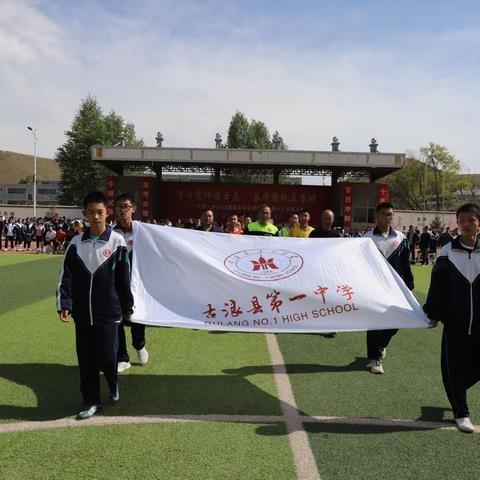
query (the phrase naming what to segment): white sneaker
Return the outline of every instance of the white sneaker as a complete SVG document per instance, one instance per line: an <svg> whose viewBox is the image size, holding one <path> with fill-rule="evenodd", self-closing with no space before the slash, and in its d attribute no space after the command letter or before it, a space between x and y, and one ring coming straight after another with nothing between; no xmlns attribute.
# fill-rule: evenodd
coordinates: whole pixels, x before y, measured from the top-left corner
<svg viewBox="0 0 480 480"><path fill-rule="evenodd" d="M78 420L83 420L91 418L95 413L101 409L101 405L93 405L80 412L79 413L76 418Z"/></svg>
<svg viewBox="0 0 480 480"><path fill-rule="evenodd" d="M148 362L149 356L148 352L144 346L142 349L138 350L136 350L138 361L142 366L146 364Z"/></svg>
<svg viewBox="0 0 480 480"><path fill-rule="evenodd" d="M383 361L381 360L373 360L371 363L370 369L371 373L378 374L383 374L384 372Z"/></svg>
<svg viewBox="0 0 480 480"><path fill-rule="evenodd" d="M131 363L129 362L118 362L117 371L119 373L120 373L127 369L131 367Z"/></svg>
<svg viewBox="0 0 480 480"><path fill-rule="evenodd" d="M386 348L383 348L381 353L381 357L380 357L383 361L386 357Z"/></svg>
<svg viewBox="0 0 480 480"><path fill-rule="evenodd" d="M455 419L458 429L462 431L467 433L471 433L475 430L473 425L469 417L465 417L463 418L459 418Z"/></svg>

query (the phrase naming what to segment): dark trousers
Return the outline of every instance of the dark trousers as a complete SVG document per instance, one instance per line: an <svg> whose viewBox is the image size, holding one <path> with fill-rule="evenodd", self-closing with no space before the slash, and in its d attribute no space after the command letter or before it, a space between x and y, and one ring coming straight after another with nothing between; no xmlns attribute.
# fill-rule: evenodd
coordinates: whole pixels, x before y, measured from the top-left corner
<svg viewBox="0 0 480 480"><path fill-rule="evenodd" d="M136 350L140 350L144 347L146 343L145 336L145 325L135 323L126 321L122 321L118 329L118 349L117 356L118 362L130 362L127 348L125 330L125 326L130 326L132 338L132 345Z"/></svg>
<svg viewBox="0 0 480 480"><path fill-rule="evenodd" d="M76 349L80 372L80 388L85 406L90 406L100 404L100 371L103 371L110 393L115 392L117 384L117 360L116 355L118 340L117 329L118 325L112 322L93 326L75 323L76 335Z"/></svg>
<svg viewBox="0 0 480 480"><path fill-rule="evenodd" d="M429 264L428 251L429 250L428 247L422 247L421 250L421 264L423 265L427 265Z"/></svg>
<svg viewBox="0 0 480 480"><path fill-rule="evenodd" d="M398 331L398 329L390 329L386 330L371 330L367 331L367 355L370 360L378 360L381 358L382 350L387 347L391 339Z"/></svg>
<svg viewBox="0 0 480 480"><path fill-rule="evenodd" d="M410 245L411 263L413 263L414 264L416 260L416 252L415 245Z"/></svg>
<svg viewBox="0 0 480 480"><path fill-rule="evenodd" d="M6 236L5 239L5 249L9 248L8 247L8 243L9 241L11 245L11 249L15 248L14 247L14 237L12 236Z"/></svg>
<svg viewBox="0 0 480 480"><path fill-rule="evenodd" d="M441 364L443 384L454 414L454 418L462 418L470 416L467 404L467 390L480 380L480 337L458 332L451 328L445 326L443 332L441 354Z"/></svg>

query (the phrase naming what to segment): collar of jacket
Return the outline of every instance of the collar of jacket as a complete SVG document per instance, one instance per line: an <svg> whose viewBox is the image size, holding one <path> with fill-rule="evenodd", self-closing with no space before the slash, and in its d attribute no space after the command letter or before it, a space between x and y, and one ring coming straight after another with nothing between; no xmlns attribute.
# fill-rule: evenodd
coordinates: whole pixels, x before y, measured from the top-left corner
<svg viewBox="0 0 480 480"><path fill-rule="evenodd" d="M397 234L395 230L390 225L389 230L388 237L393 237L397 236ZM375 227L373 230L373 235L376 235L383 236L378 227L379 226L375 226Z"/></svg>
<svg viewBox="0 0 480 480"><path fill-rule="evenodd" d="M109 241L111 233L111 227L107 226L105 230L102 235L98 238L98 241L107 242ZM85 231L82 236L82 242L91 241L92 241L91 237L90 236L90 227L85 230Z"/></svg>
<svg viewBox="0 0 480 480"><path fill-rule="evenodd" d="M468 251L472 251L469 249L464 247L461 243L461 238L459 234L456 238L451 240L452 245L452 249ZM476 240L473 250L480 250L480 237L478 234Z"/></svg>

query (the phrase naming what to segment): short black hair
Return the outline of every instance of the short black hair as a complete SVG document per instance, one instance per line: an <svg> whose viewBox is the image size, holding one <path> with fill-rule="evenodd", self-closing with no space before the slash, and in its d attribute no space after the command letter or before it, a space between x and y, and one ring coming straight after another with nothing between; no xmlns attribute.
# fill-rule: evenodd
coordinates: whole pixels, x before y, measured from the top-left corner
<svg viewBox="0 0 480 480"><path fill-rule="evenodd" d="M131 205L136 205L134 195L128 192L123 192L125 193L122 193L115 198L114 203L115 205L120 202L123 201L129 201L133 204Z"/></svg>
<svg viewBox="0 0 480 480"><path fill-rule="evenodd" d="M376 213L378 214L380 211L390 209L394 209L394 205L389 202L383 202L379 204L378 204L376 208Z"/></svg>
<svg viewBox="0 0 480 480"><path fill-rule="evenodd" d="M265 208L269 208L271 210L270 206L266 204L262 204L258 206L257 211L258 212L262 211L261 210Z"/></svg>
<svg viewBox="0 0 480 480"><path fill-rule="evenodd" d="M94 191L96 192L91 192L86 195L84 199L84 209L86 209L88 204L93 203L103 203L106 207L108 206L108 202L106 197L104 193L99 191Z"/></svg>
<svg viewBox="0 0 480 480"><path fill-rule="evenodd" d="M203 208L201 211L201 215L208 211L210 211L214 214L215 214L214 211L214 209L210 207L206 207L208 208Z"/></svg>
<svg viewBox="0 0 480 480"><path fill-rule="evenodd" d="M306 213L310 214L310 211L308 209L304 208L300 210L299 210L298 214L300 215L301 214Z"/></svg>
<svg viewBox="0 0 480 480"><path fill-rule="evenodd" d="M467 203L469 204L465 204L459 208L456 212L456 218L458 218L460 213L465 213L463 212L475 214L474 215L480 220L480 207L475 204L471 203Z"/></svg>

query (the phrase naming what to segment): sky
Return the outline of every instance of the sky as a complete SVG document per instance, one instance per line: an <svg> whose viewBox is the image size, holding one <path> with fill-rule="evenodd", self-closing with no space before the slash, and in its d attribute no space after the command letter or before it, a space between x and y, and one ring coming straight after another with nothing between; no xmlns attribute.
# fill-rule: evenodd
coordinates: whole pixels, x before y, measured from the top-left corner
<svg viewBox="0 0 480 480"><path fill-rule="evenodd" d="M480 125L480 1L458 1L288 0L104 0L0 0L0 150L33 153L33 137L27 126L38 129L38 155L53 158L82 101L88 94L95 96L106 114L112 109L134 125L147 146L155 146L156 131L163 132L165 147L213 147L216 131L226 140L230 119L237 109L251 119L264 121L272 133L277 129L291 150L329 150L333 135L339 138L341 151L367 151L371 138L376 137L381 152L410 153L431 142L446 146L464 165L464 171L480 173L480 159L476 142Z"/></svg>

